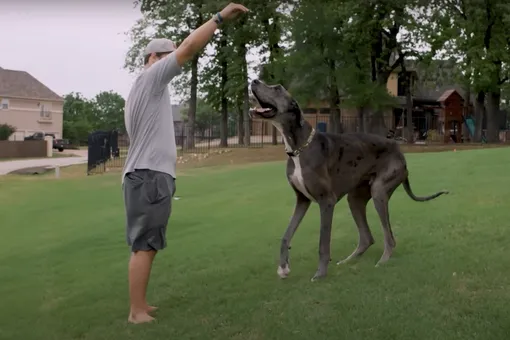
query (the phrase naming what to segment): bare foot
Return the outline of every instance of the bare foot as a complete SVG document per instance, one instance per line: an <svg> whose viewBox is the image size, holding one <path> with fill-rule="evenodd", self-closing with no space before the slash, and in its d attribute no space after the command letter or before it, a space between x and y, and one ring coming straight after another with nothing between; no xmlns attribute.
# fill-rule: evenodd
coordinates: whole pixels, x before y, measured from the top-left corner
<svg viewBox="0 0 510 340"><path fill-rule="evenodd" d="M156 319L152 317L146 312L143 312L139 313L135 313L137 314L131 313L130 314L128 320L128 322L135 324L147 323L151 322L155 320Z"/></svg>
<svg viewBox="0 0 510 340"><path fill-rule="evenodd" d="M146 307L147 313L150 313L155 311L159 308L155 306L148 306Z"/></svg>

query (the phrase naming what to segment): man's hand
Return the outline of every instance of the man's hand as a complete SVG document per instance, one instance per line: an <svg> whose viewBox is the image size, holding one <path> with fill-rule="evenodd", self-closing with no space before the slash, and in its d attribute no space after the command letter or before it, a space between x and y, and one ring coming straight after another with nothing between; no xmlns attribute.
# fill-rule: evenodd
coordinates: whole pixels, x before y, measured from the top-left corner
<svg viewBox="0 0 510 340"><path fill-rule="evenodd" d="M220 14L224 21L231 20L238 16L239 14L248 12L248 9L244 6L239 4L233 3L231 3L225 7L220 13Z"/></svg>
<svg viewBox="0 0 510 340"><path fill-rule="evenodd" d="M182 66L186 62L190 60L197 53L208 43L217 28L217 24L213 17L190 34L181 44L174 53L178 64ZM240 14L248 11L248 9L240 4L231 3L223 9L220 13L221 16L224 21L232 20Z"/></svg>

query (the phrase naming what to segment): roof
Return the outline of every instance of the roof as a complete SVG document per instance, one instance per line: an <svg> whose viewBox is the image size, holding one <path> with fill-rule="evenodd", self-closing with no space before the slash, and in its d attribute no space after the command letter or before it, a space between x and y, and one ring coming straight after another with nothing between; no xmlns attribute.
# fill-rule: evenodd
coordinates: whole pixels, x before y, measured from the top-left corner
<svg viewBox="0 0 510 340"><path fill-rule="evenodd" d="M453 93L458 92L454 89L450 89L446 91L438 98L439 103L440 102L443 102L447 100Z"/></svg>
<svg viewBox="0 0 510 340"><path fill-rule="evenodd" d="M27 72L23 71L11 70L0 68L0 97L14 97L32 99L41 99L59 101L63 101L63 98L54 92Z"/></svg>

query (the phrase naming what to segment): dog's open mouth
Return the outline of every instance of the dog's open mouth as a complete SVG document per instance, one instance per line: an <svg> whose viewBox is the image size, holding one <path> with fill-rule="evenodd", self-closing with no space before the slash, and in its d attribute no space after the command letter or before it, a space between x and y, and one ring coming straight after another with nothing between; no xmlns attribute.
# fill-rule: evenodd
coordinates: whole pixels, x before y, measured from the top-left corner
<svg viewBox="0 0 510 340"><path fill-rule="evenodd" d="M276 116L277 112L277 109L272 105L268 103L265 103L259 100L259 99L255 93L253 93L255 98L259 104L261 106L250 110L250 113L258 116L265 119L270 119Z"/></svg>
<svg viewBox="0 0 510 340"><path fill-rule="evenodd" d="M261 108L256 108L252 111L257 115L260 116L263 118L269 119L274 117L275 116L277 112L275 108L269 107L264 108L260 107Z"/></svg>

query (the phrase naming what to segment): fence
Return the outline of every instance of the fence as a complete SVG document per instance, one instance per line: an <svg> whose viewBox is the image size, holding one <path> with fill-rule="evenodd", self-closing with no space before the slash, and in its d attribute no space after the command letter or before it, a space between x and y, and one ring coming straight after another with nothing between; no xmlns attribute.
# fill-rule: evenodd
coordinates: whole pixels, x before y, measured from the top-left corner
<svg viewBox="0 0 510 340"><path fill-rule="evenodd" d="M31 158L46 157L48 150L47 141L43 140L33 140L31 141L0 141L0 159L17 158Z"/></svg>
<svg viewBox="0 0 510 340"><path fill-rule="evenodd" d="M177 150L179 155L191 153L207 153L214 149L227 148L261 148L272 144L279 145L283 144L283 139L280 133L274 129L271 122L258 119L254 119L249 121L249 128L237 122L229 122L226 127L226 134L222 137L220 123L203 124L192 129L184 124L176 123L174 128ZM402 126L403 120L401 116L388 115L380 118L366 118L362 120L352 116L342 117L340 122L341 132L354 132L375 133L405 143L410 139L417 144L437 144L467 142L471 141L473 132L465 122L451 122L446 126L435 117L413 117L412 133ZM88 148L88 174L105 172L108 168L123 168L129 145L129 141L126 135L121 135L114 131L97 131L89 135ZM332 126L329 115L305 114L305 118L318 132L333 132ZM244 134L245 129L249 131L249 135ZM506 132L502 136L506 137Z"/></svg>
<svg viewBox="0 0 510 340"><path fill-rule="evenodd" d="M452 143L471 142L473 132L468 125L463 122L452 122L447 126L436 118L418 117L413 117L411 131L403 126L406 122L400 116L386 115L386 116L375 118L365 118L362 120L354 116L341 117L339 127L341 132L345 133L356 132L379 134L388 138L403 142L411 141L418 144L435 143ZM323 132L334 132L333 125L328 115L304 115L307 122L318 131ZM260 122L258 138L264 141L263 145L272 142L272 127L270 122ZM278 131L276 140L277 144L283 143L283 139Z"/></svg>

